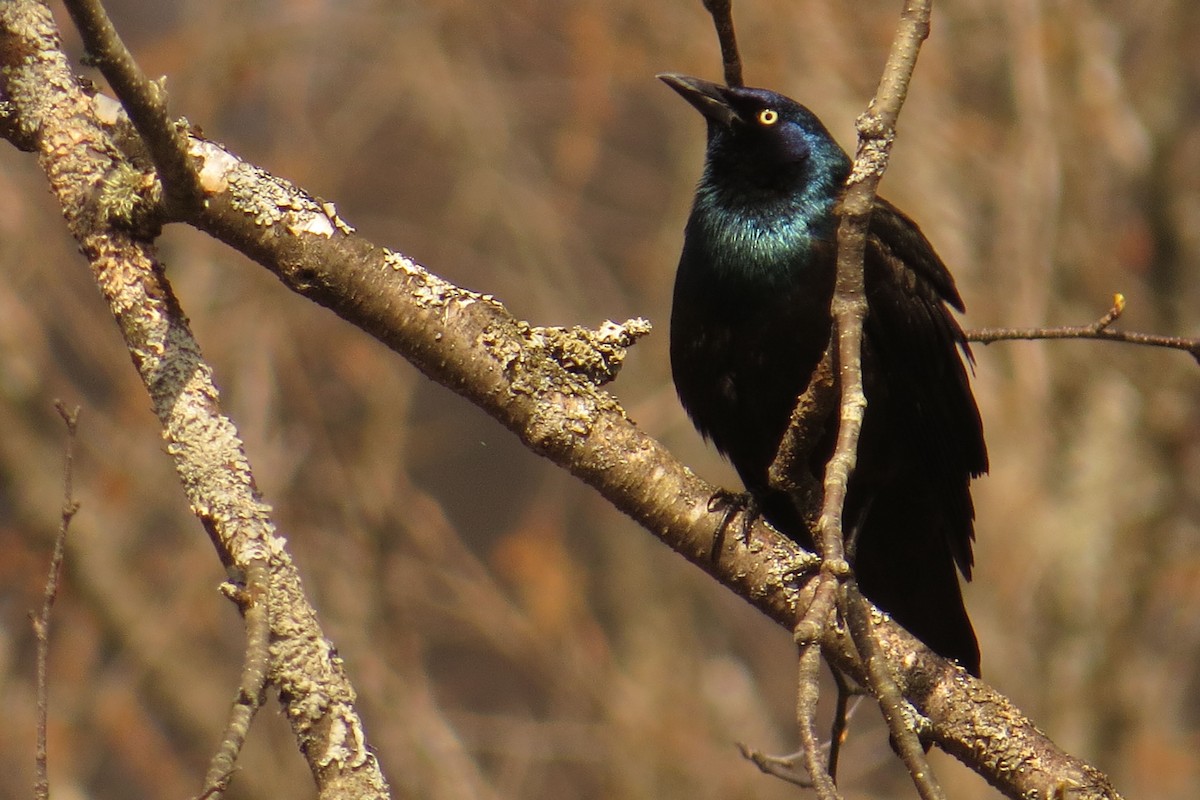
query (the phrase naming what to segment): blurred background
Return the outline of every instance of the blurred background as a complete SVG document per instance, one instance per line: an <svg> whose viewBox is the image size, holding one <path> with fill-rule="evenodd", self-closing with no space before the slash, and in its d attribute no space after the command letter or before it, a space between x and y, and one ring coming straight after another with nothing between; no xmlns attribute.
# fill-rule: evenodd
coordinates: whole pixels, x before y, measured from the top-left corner
<svg viewBox="0 0 1200 800"><path fill-rule="evenodd" d="M797 792L741 760L735 741L779 753L796 748L790 637L488 419L343 321L291 294L263 269L187 228L165 233L161 253L326 629L348 666L373 743L398 798L789 798ZM639 424L707 478L736 487L736 479L693 431L676 402L667 367L667 325L674 267L703 149L702 120L653 76L669 69L720 79L718 46L700 2L619 1L110 0L113 18L150 75L166 75L174 109L242 156L330 200L365 237L413 256L449 280L498 296L517 316L545 325L587 324L642 315L656 323L612 389ZM244 638L236 610L216 592L224 571L179 489L143 390L33 158L0 145L0 513L0 797L28 796L33 766L33 641L26 612L38 606L61 501L62 426L51 403L81 404L74 523L52 629L50 743L52 786L57 798L193 797L234 697ZM979 566L966 598L982 642L985 675L1065 748L1105 769L1128 797L1195 798L1200 790L1200 370L1186 354L1085 341L977 346L976 390L990 444L993 474L976 484ZM937 6L881 192L917 218L959 280L972 326L1086 323L1103 314L1117 290L1130 301L1122 327L1197 336L1200 325L1200 6L1189 0L954 1ZM748 79L805 101L851 149L854 119L873 92L894 29L899 3L739 0L735 7ZM274 701L258 716L230 798L308 797L315 791ZM841 777L850 797L914 796L871 706L856 714ZM977 776L935 752L937 774L954 798L996 797ZM60 6L53 4L73 57L81 50Z"/></svg>

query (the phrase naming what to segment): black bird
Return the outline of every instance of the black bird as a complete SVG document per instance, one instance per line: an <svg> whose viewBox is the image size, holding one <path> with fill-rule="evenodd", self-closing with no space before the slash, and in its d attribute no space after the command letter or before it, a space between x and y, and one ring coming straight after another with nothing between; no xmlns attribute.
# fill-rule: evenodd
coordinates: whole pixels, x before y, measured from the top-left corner
<svg viewBox="0 0 1200 800"><path fill-rule="evenodd" d="M707 118L707 151L676 277L670 339L672 372L680 399L698 430L729 458L768 521L807 548L813 545L807 526L788 496L769 487L767 475L797 399L806 388L830 338L835 266L836 203L852 162L813 113L791 99L768 90L721 85L676 73L658 76ZM971 579L974 512L969 483L988 467L981 422L963 361L972 358L962 332L947 306L964 310L952 276L915 223L891 204L879 198L871 214L864 268L868 306L863 345L864 386L868 404L845 512L846 527L857 530L856 576L863 593L936 652L979 675L979 648L963 603L956 570ZM818 481L833 450L837 416L831 415L809 467Z"/></svg>

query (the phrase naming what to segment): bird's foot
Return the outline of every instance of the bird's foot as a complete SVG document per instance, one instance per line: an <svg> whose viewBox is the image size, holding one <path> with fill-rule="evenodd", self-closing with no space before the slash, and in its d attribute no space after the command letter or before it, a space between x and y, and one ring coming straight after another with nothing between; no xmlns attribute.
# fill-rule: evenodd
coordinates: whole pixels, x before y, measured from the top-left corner
<svg viewBox="0 0 1200 800"><path fill-rule="evenodd" d="M713 536L710 552L710 560L715 563L718 559L724 543L725 534L736 515L741 515L740 536L743 544L748 544L752 526L761 515L761 509L756 497L750 492L735 493L725 489L718 489L708 500L708 510L712 512L722 511L722 518Z"/></svg>

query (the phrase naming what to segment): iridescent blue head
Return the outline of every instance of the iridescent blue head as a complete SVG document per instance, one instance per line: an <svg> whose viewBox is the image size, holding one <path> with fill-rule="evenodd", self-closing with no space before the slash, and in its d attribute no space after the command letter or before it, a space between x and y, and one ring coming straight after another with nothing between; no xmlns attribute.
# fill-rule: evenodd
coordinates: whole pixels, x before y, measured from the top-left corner
<svg viewBox="0 0 1200 800"><path fill-rule="evenodd" d="M729 87L681 74L667 73L657 76L703 114L709 125L705 172L698 189L696 206L708 206L711 211L745 218L742 223L772 223L791 229L775 231L788 239L828 238L835 228L833 209L852 163L818 118L803 105L770 90L742 87Z"/></svg>

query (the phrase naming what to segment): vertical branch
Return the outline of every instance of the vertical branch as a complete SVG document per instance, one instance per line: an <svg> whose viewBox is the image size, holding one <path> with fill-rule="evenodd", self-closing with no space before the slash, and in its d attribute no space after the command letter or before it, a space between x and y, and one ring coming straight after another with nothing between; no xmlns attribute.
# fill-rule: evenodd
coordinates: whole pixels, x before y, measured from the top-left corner
<svg viewBox="0 0 1200 800"><path fill-rule="evenodd" d="M832 787L831 774L809 749L817 698L809 686L816 676L803 670L833 615L840 585L853 576L845 552L844 510L849 480L856 464L859 435L867 407L862 374L862 337L867 308L863 265L868 227L877 185L886 167L895 125L922 41L928 36L930 0L908 0L877 92L866 112L858 119L859 143L854 166L839 208L838 249L836 282L831 307L834 324L832 342L839 395L839 425L834 453L826 467L820 516L817 523L816 544L822 558L821 569L813 599L793 632L800 649L802 666L798 699L798 719L809 773L820 795L828 796L826 786ZM790 431L783 449L787 451Z"/></svg>
<svg viewBox="0 0 1200 800"><path fill-rule="evenodd" d="M712 14L721 49L725 81L728 86L735 87L744 86L742 64L736 40L731 8L733 0L703 0L705 8Z"/></svg>
<svg viewBox="0 0 1200 800"><path fill-rule="evenodd" d="M63 500L59 530L55 540L40 613L32 618L36 642L36 693L37 737L35 755L35 778L34 795L37 800L49 800L47 738L48 716L48 667L49 634L51 610L57 596L67 534L71 522L79 507L73 496L73 454L79 410L79 406L69 412L61 401L55 401L55 407L66 425L67 433L64 449Z"/></svg>
<svg viewBox="0 0 1200 800"><path fill-rule="evenodd" d="M799 671L797 701L797 715L802 759L819 800L842 800L832 776L820 755L821 751L816 731L815 713L819 696L819 674L821 651L817 641L799 642Z"/></svg>
<svg viewBox="0 0 1200 800"><path fill-rule="evenodd" d="M893 738L923 799L940 800L943 794L931 774L917 737L907 730L899 712L900 696L882 658L862 599L845 558L844 509L849 480L856 464L858 443L867 403L863 387L862 364L863 325L868 308L865 291L864 259L868 228L878 185L887 166L899 114L921 45L928 35L932 0L907 0L875 97L856 124L860 139L855 160L839 209L837 274L831 312L835 322L836 362L840 386L839 425L835 450L825 472L823 504L818 524L818 543L824 560L821 591L827 591L832 604L833 580L825 575L837 577L849 599L843 610L851 619L855 642L868 668L868 681L893 731ZM812 616L809 621L820 623L829 618Z"/></svg>
<svg viewBox="0 0 1200 800"><path fill-rule="evenodd" d="M862 380L861 353L863 322L867 311L863 267L867 231L879 181L885 171L895 134L895 127L922 41L928 36L931 0L907 0L877 92L863 115L856 121L859 143L854 165L839 208L837 279L831 308L835 323L840 399L839 429L835 451L826 469L824 501L818 527L822 557L843 560L843 514L848 481L856 463L858 439L866 407Z"/></svg>

